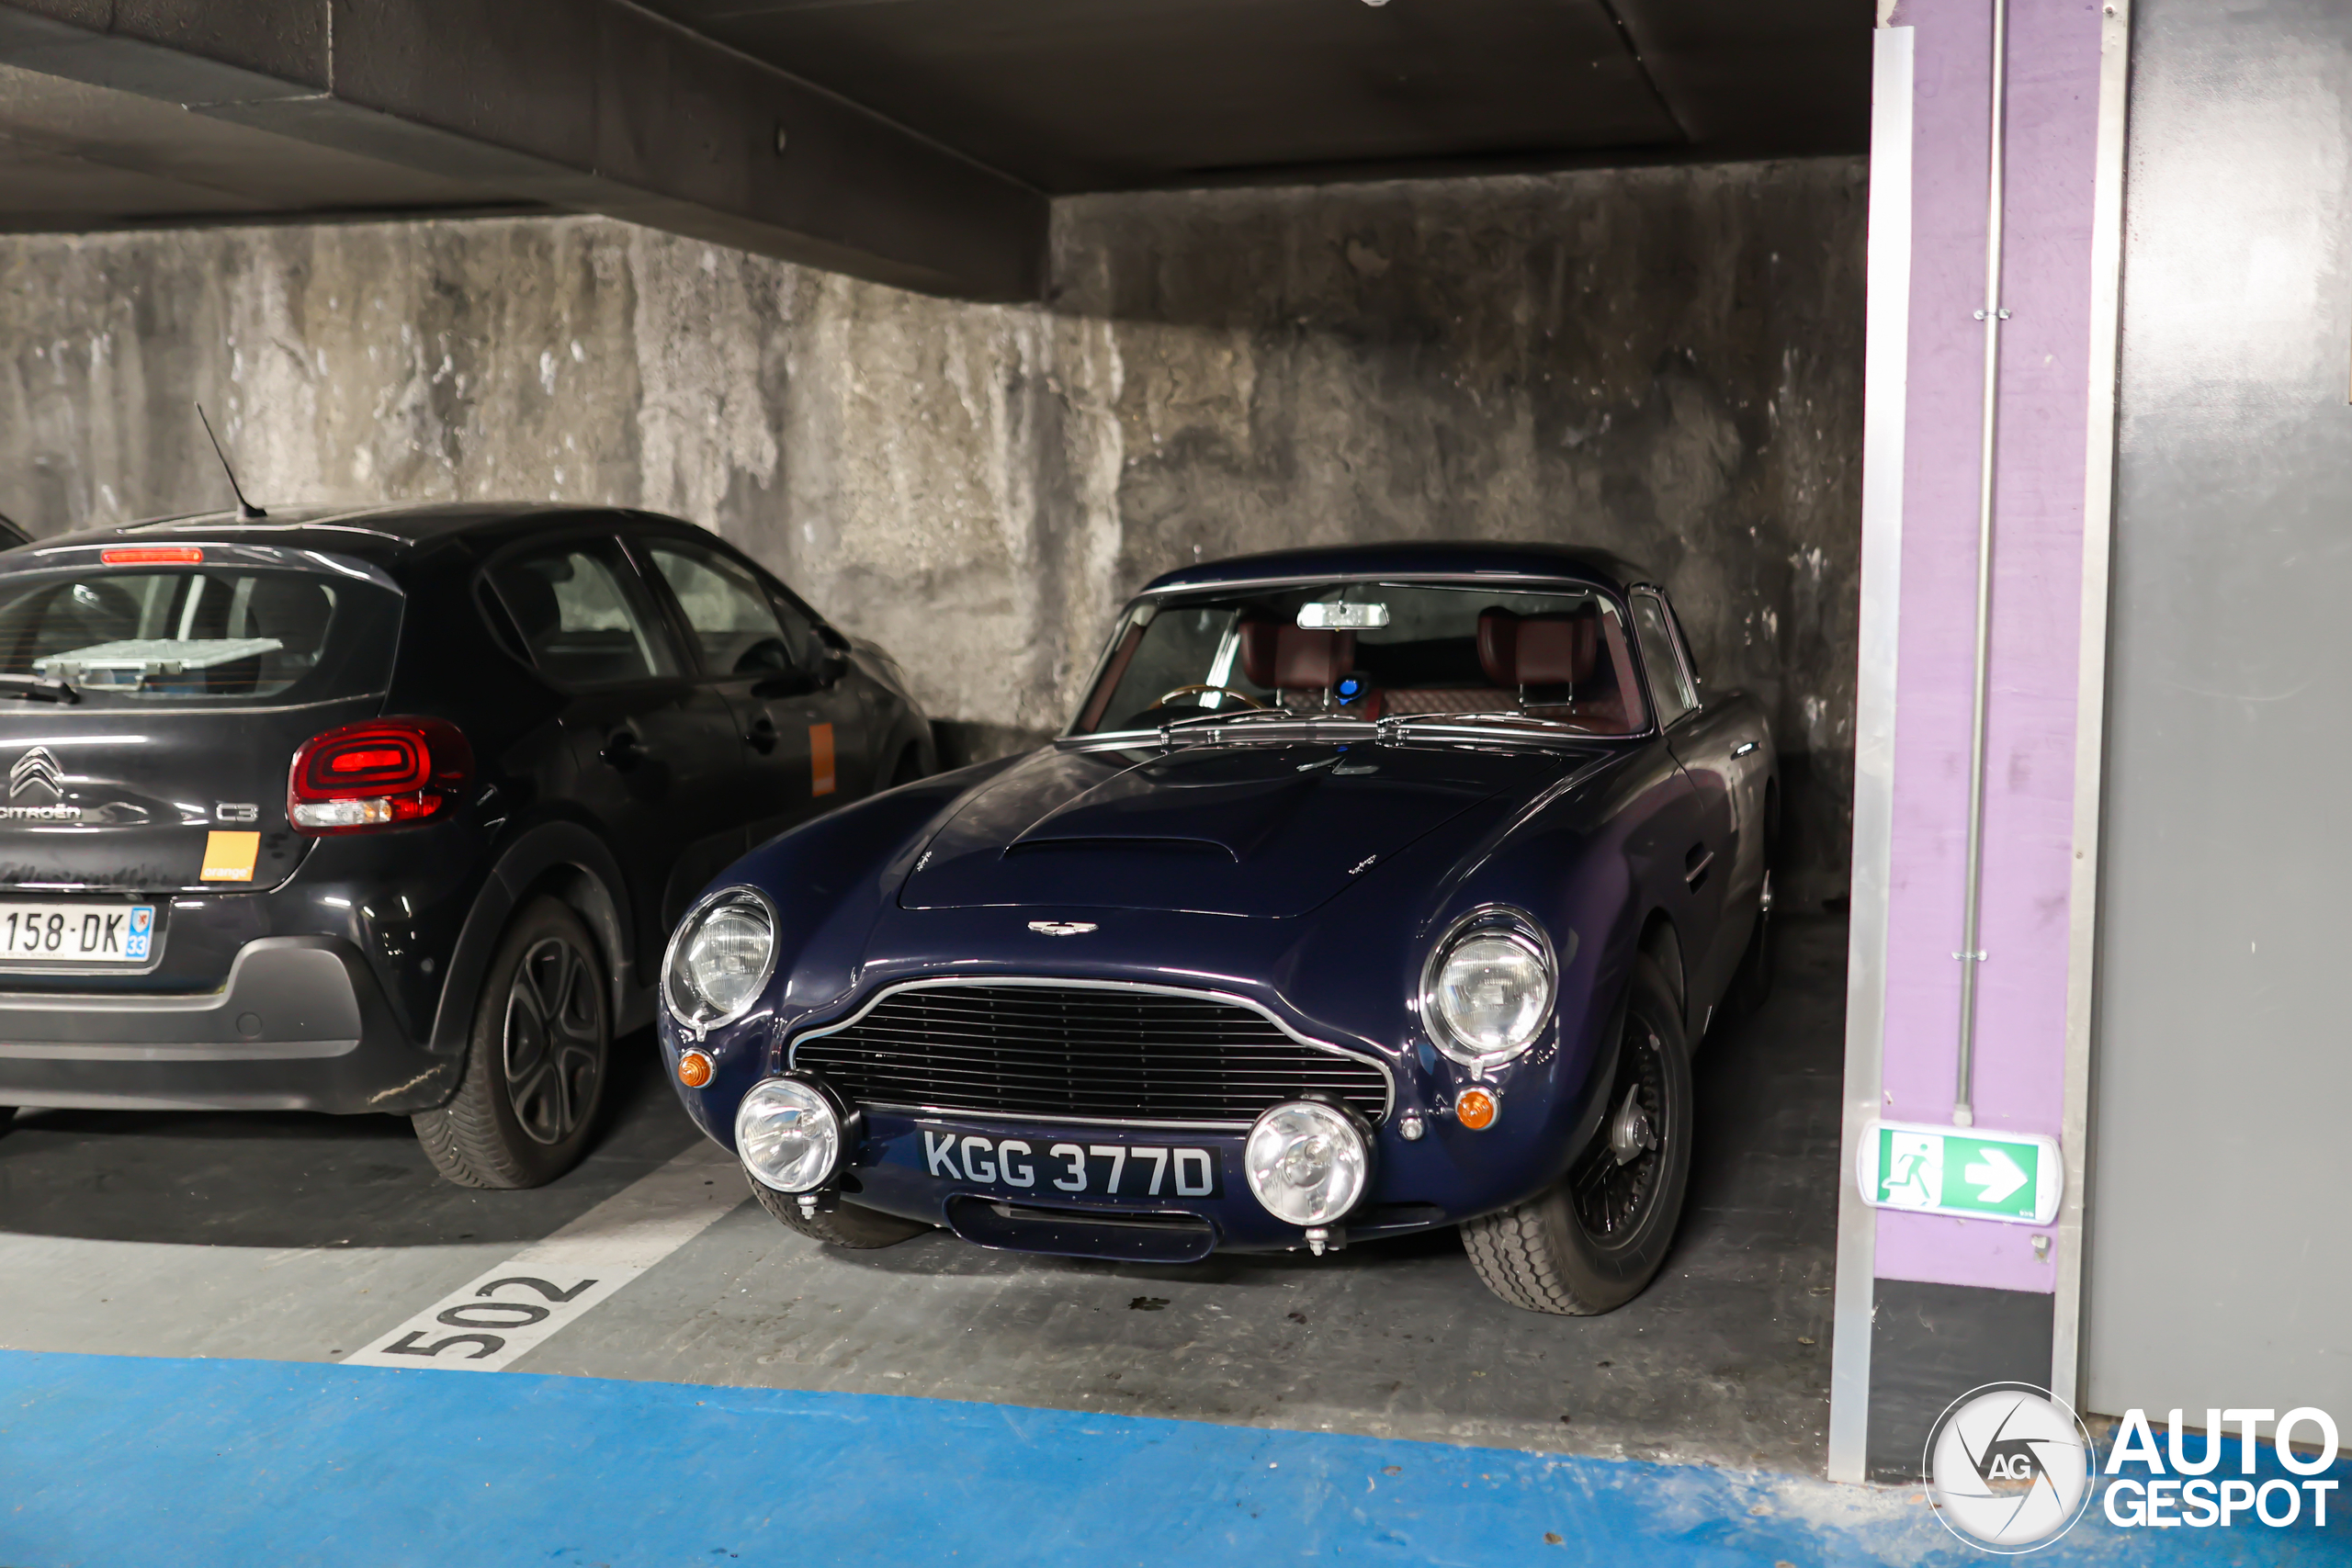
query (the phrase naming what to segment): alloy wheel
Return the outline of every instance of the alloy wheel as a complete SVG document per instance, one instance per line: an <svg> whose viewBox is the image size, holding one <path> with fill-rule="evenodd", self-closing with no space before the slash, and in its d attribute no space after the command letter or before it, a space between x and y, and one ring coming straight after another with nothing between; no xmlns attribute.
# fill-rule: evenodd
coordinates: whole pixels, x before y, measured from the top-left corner
<svg viewBox="0 0 2352 1568"><path fill-rule="evenodd" d="M503 1042L503 1066L508 1098L517 1124L536 1143L553 1145L571 1136L594 1101L604 1052L602 1010L593 964L570 941L550 936L532 945L517 966L507 1004Z"/></svg>

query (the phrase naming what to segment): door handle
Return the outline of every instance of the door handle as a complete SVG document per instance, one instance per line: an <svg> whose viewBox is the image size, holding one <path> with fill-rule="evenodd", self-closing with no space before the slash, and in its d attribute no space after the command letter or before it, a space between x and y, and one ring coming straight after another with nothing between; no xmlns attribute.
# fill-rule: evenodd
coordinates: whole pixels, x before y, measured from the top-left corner
<svg viewBox="0 0 2352 1568"><path fill-rule="evenodd" d="M613 731L598 754L600 760L615 769L625 772L635 766L646 754L646 750L639 737L630 729L622 728Z"/></svg>
<svg viewBox="0 0 2352 1568"><path fill-rule="evenodd" d="M1733 750L1731 756L1736 759L1747 756L1758 750L1758 742L1752 739L1743 742Z"/></svg>
<svg viewBox="0 0 2352 1568"><path fill-rule="evenodd" d="M1702 843L1693 845L1686 858L1686 883L1694 893L1703 883L1714 858L1713 853Z"/></svg>
<svg viewBox="0 0 2352 1568"><path fill-rule="evenodd" d="M777 744L779 738L778 729L772 717L763 714L753 721L744 737L745 744L762 754L772 752Z"/></svg>

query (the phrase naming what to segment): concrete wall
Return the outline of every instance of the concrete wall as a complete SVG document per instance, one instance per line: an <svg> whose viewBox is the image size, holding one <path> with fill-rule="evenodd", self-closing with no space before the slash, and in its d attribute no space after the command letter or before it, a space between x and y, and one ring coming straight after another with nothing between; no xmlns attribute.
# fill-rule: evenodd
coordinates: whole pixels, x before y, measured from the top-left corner
<svg viewBox="0 0 2352 1568"><path fill-rule="evenodd" d="M967 756L1004 749L1059 727L1120 597L1174 563L1296 542L1424 536L1589 540L1653 564L1675 588L1710 681L1758 688L1774 706L1792 768L1789 893L1804 900L1842 891L1851 760L1865 169L1841 160L1353 186L1081 198L1056 210L1053 296L1045 307L982 307L917 297L594 219L0 238L0 507L40 533L226 499L187 403L201 397L220 422L250 491L269 502L521 496L636 503L708 524L767 560L845 627L891 647Z"/></svg>

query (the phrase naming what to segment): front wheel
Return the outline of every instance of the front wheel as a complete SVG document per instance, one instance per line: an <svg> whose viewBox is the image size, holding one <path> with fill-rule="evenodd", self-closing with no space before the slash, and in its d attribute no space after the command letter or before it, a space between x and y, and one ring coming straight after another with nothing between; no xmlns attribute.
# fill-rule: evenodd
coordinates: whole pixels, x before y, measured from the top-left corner
<svg viewBox="0 0 2352 1568"><path fill-rule="evenodd" d="M440 1174L463 1186L493 1189L540 1187L572 1168L584 1154L606 1079L611 1034L608 998L596 945L575 912L553 898L539 897L526 905L510 925L484 978L459 1088L447 1105L412 1117L420 1142Z"/></svg>
<svg viewBox="0 0 2352 1568"><path fill-rule="evenodd" d="M788 1229L831 1246L854 1249L874 1249L896 1245L933 1227L839 1201L831 1210L803 1214L797 1196L773 1190L746 1172L747 1184L761 1205Z"/></svg>
<svg viewBox="0 0 2352 1568"><path fill-rule="evenodd" d="M1631 981L1613 1080L1600 1127L1558 1184L1527 1202L1462 1224L1465 1249L1478 1276L1502 1300L1529 1310L1567 1315L1592 1315L1612 1310L1636 1296L1662 1267L1672 1241L1688 1186L1692 1133L1692 1085L1686 1041L1674 997L1656 964L1643 956Z"/></svg>

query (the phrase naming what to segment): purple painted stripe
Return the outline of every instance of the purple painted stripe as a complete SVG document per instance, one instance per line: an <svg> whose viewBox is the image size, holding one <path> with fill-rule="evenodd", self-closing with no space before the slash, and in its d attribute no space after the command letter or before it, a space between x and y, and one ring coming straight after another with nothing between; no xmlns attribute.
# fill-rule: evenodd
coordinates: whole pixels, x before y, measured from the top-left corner
<svg viewBox="0 0 2352 1568"><path fill-rule="evenodd" d="M2005 302L2014 315L2004 333L1996 479L1993 656L1988 727L1983 942L1973 1101L1980 1125L2056 1134L2062 1123L2090 294L2090 245L2099 56L2098 0L2011 0ZM1983 302L1991 17L1989 0L1908 0L1901 19L1917 28L1912 304L1883 1080L1886 1116L1928 1121L1948 1117L1953 1102L1973 671L1984 331L1973 315ZM2052 1264L2034 1257L2027 1227L1881 1213L1876 1268L1879 1277L2045 1292L2054 1289Z"/></svg>

